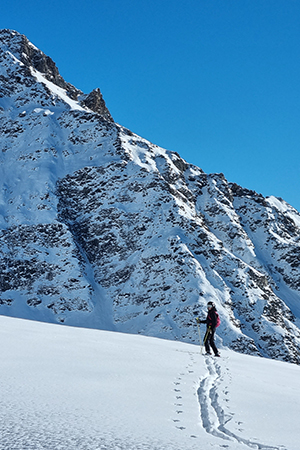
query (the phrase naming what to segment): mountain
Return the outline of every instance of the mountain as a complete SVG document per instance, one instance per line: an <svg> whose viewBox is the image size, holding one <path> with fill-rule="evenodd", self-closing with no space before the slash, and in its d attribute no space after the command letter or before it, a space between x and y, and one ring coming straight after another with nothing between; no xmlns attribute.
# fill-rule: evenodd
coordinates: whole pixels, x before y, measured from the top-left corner
<svg viewBox="0 0 300 450"><path fill-rule="evenodd" d="M87 95L63 80L54 62L15 30L1 30L0 35L0 172L1 187L0 208L0 314L43 321L141 334L195 343L199 339L194 315L205 316L207 300L215 302L221 318L217 344L242 352L300 363L300 214L282 199L263 196L227 181L223 174L206 174L199 168L183 160L177 153L160 148L114 122L98 88Z"/></svg>
<svg viewBox="0 0 300 450"><path fill-rule="evenodd" d="M38 449L91 450L219 450L223 449L234 450L256 449L265 450L299 450L298 422L300 413L299 366L284 362L240 354L229 350L223 350L221 358L201 356L196 345L128 334L56 325L0 316L1 405L0 414L0 450Z"/></svg>

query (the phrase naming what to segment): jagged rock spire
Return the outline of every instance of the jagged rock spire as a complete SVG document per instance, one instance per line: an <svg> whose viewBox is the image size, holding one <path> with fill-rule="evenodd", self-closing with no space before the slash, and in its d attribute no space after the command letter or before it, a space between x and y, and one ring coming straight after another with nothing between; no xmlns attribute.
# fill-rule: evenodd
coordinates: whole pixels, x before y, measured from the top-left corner
<svg viewBox="0 0 300 450"><path fill-rule="evenodd" d="M105 117L105 118L109 120L113 120L107 108L104 100L99 88L96 88L81 101L81 105L82 104L86 106L93 111L98 113Z"/></svg>

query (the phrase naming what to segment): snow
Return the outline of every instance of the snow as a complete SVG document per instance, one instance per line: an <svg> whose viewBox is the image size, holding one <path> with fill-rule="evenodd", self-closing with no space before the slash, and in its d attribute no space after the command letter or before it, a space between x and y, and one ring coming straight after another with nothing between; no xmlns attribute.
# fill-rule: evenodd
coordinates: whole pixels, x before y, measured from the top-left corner
<svg viewBox="0 0 300 450"><path fill-rule="evenodd" d="M300 412L299 366L267 359L239 354L223 349L221 358L208 357L200 354L200 346L142 336L63 326L0 316L1 361L0 396L1 405L0 416L0 450L46 449L65 450L108 450L113 449L150 450L248 449L298 450L298 420Z"/></svg>
<svg viewBox="0 0 300 450"><path fill-rule="evenodd" d="M274 196L270 196L266 198L266 200L269 204L271 207L276 208L284 214L286 214L293 220L296 225L296 226L300 227L300 216L298 211L296 210L290 205L283 200L275 197Z"/></svg>
<svg viewBox="0 0 300 450"><path fill-rule="evenodd" d="M271 196L265 201L253 192L235 188L227 182L222 174L206 174L200 169L185 162L175 153L162 149L119 125L100 119L98 115L70 98L65 90L47 80L45 75L31 67L31 72L20 70L22 63L13 55L17 47L13 44L13 52L3 56L1 70L4 76L7 95L0 98L1 136L0 178L3 186L0 197L1 258L4 276L12 282L5 284L0 299L1 314L35 320L120 331L195 342L196 327L190 326L193 315L204 311L207 300L215 300L222 320L217 344L277 358L299 361L300 337L299 264L299 242L300 214L284 201ZM20 275L19 266L24 260L27 272ZM34 268L37 275L33 283L31 272ZM70 211L76 211L74 220Z"/></svg>
<svg viewBox="0 0 300 450"><path fill-rule="evenodd" d="M88 109L86 108L82 108L77 101L70 99L66 93L66 91L48 80L38 71L32 68L30 68L32 74L36 79L39 82L43 83L50 90L53 95L58 97L64 101L65 103L69 105L72 110L76 110L85 111Z"/></svg>

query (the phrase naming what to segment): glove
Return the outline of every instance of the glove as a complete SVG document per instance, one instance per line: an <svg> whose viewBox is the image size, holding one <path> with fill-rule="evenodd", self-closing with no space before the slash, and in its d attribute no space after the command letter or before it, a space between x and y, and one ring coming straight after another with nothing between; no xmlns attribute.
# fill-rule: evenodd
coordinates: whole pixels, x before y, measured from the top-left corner
<svg viewBox="0 0 300 450"><path fill-rule="evenodd" d="M201 322L199 318L197 316L196 319L197 324L200 324Z"/></svg>

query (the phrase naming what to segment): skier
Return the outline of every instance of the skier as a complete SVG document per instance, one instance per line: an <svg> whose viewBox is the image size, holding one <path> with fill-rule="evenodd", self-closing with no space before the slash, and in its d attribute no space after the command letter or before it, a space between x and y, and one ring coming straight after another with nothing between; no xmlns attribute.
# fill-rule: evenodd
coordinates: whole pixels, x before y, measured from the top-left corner
<svg viewBox="0 0 300 450"><path fill-rule="evenodd" d="M207 303L208 312L207 316L205 320L201 320L198 318L196 318L197 323L206 323L207 328L203 343L204 343L207 355L211 355L211 348L216 356L219 358L220 354L215 344L214 339L215 331L217 326L219 326L220 322L219 316L216 310L215 303L211 301Z"/></svg>

